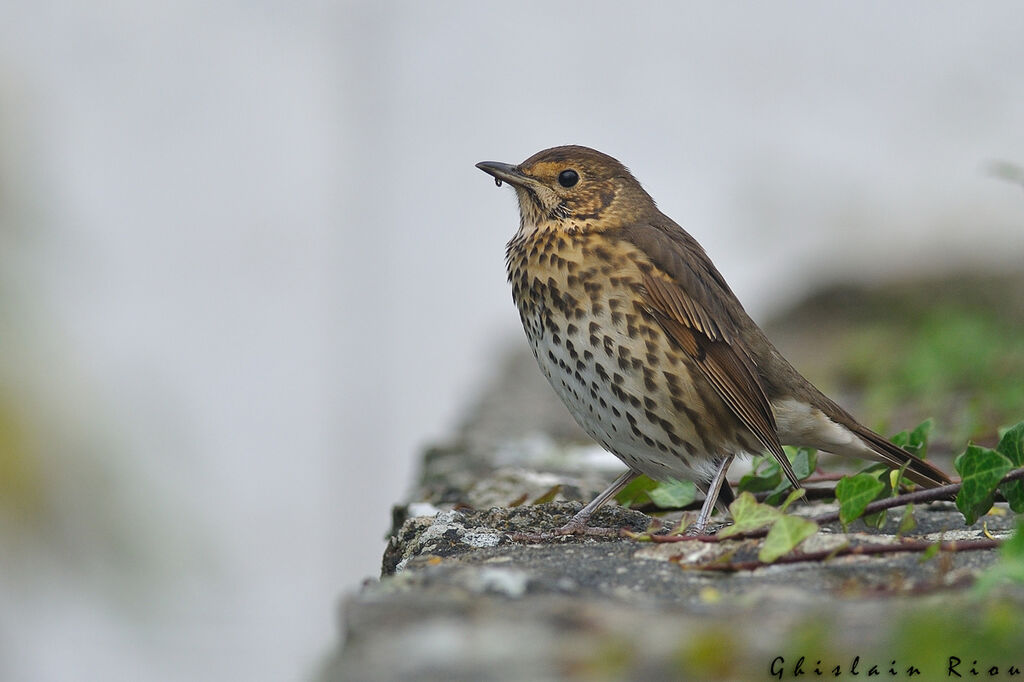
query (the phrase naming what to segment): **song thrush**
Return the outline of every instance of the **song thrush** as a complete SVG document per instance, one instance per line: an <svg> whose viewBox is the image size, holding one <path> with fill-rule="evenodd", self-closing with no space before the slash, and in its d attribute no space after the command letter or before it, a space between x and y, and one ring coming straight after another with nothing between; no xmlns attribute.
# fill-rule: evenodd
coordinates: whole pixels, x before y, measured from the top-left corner
<svg viewBox="0 0 1024 682"><path fill-rule="evenodd" d="M515 188L520 208L520 227L506 248L508 276L530 347L545 376L583 430L627 465L629 469L556 533L584 532L591 513L637 475L692 480L707 494L693 531L703 533L716 502L725 510L734 496L724 476L735 456L771 452L794 487L800 485L781 446L785 444L813 447L836 454L878 461L896 469L908 462L906 477L927 488L951 482L945 473L864 426L807 381L781 355L747 313L697 241L662 212L624 165L608 155L577 145L543 150L518 165L482 161L476 167Z"/></svg>

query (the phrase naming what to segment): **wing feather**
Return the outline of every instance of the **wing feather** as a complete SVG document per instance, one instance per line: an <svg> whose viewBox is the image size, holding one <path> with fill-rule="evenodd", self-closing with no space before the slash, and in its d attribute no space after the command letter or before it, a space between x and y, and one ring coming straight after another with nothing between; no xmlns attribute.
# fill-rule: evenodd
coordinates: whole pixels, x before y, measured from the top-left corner
<svg viewBox="0 0 1024 682"><path fill-rule="evenodd" d="M773 413L750 356L744 349L733 317L727 313L729 298L735 298L700 247L681 228L675 227L681 235L673 235L653 225L633 225L622 230L626 239L643 252L654 266L643 274L643 295L651 313L671 340L691 358L739 420L749 429L764 448L775 456L790 482L799 488L799 483L781 446ZM682 237L689 238L696 252L690 246Z"/></svg>

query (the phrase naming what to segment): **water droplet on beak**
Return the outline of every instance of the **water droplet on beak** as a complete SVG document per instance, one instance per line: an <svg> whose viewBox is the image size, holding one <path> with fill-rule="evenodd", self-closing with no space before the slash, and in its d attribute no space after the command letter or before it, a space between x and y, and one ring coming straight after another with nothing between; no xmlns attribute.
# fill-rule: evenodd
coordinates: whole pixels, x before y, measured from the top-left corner
<svg viewBox="0 0 1024 682"><path fill-rule="evenodd" d="M500 188L502 185L502 180L499 178L495 178L495 182L496 186Z"/></svg>

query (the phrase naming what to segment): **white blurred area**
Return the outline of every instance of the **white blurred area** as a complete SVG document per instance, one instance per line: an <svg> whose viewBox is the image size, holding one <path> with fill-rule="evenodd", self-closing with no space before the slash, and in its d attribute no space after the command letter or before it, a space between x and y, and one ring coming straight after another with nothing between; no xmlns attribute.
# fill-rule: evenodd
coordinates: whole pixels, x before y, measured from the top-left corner
<svg viewBox="0 0 1024 682"><path fill-rule="evenodd" d="M616 155L632 168L664 210L699 238L757 318L822 282L964 267L1019 268L1024 250L1024 191L985 170L995 160L1024 164L1024 10L1011 0L969 6L955 2L708 4L623 9L621 3L516 3L120 2L46 0L0 4L0 680L275 680L308 678L336 639L339 597L377 572L391 505L410 484L420 446L446 434L499 353L521 339L503 272L503 246L518 221L513 199L472 166L479 160L519 161L547 146L579 142Z"/></svg>

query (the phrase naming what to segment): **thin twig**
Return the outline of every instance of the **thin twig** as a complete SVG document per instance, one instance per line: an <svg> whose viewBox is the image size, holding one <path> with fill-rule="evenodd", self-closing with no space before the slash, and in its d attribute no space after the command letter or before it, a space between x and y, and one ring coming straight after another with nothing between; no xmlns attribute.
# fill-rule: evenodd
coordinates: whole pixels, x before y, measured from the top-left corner
<svg viewBox="0 0 1024 682"><path fill-rule="evenodd" d="M629 507L646 514L694 511L699 510L703 504L702 498L683 506L672 508L660 507L650 502ZM835 497L834 487L826 487L808 486L804 488L806 493L803 499L807 500L824 499L830 499ZM773 491L761 491L763 492L752 493L757 501L763 502L772 495ZM810 482L807 478L803 483ZM783 491L788 493L790 489Z"/></svg>
<svg viewBox="0 0 1024 682"><path fill-rule="evenodd" d="M803 480L802 483L834 482L838 481L850 474L836 472L834 473L816 473Z"/></svg>
<svg viewBox="0 0 1024 682"><path fill-rule="evenodd" d="M911 503L917 503L941 500L953 497L960 491L962 483L958 482L935 488L916 491L872 502L868 504L862 514L866 515ZM1024 467L1012 471L1002 478L999 485L1007 482L1024 479ZM840 519L838 511L810 519L820 524L831 523Z"/></svg>
<svg viewBox="0 0 1024 682"><path fill-rule="evenodd" d="M835 497L834 487L824 487L804 486L805 493L802 499L806 500L823 499L830 499ZM764 501L773 494L770 492L764 492L754 493L755 499L760 502ZM788 494L791 490L791 488L784 491ZM808 483L807 479L801 483Z"/></svg>
<svg viewBox="0 0 1024 682"><path fill-rule="evenodd" d="M916 491L872 502L865 509L862 515L869 515L876 512L908 504L950 499L961 490L960 482L934 488ZM661 543L691 541L709 542L713 543L727 540L760 538L766 536L771 528L765 527L743 533L739 533L722 539L718 535L702 536L685 536L679 535L651 536L652 541ZM820 525L839 521L839 511L809 518ZM1012 471L1002 478L999 484L1024 479L1024 467Z"/></svg>
<svg viewBox="0 0 1024 682"><path fill-rule="evenodd" d="M772 562L763 562L758 560L738 562L708 562L692 566L680 565L687 569L728 572L747 571L771 565L818 561L829 559L835 556L854 555L875 555L908 552L923 552L937 543L922 541L904 541L897 544L870 544L841 547L837 549L785 555ZM983 550L997 548L1002 544L1002 540L979 539L944 542L938 543L939 551L950 552Z"/></svg>

